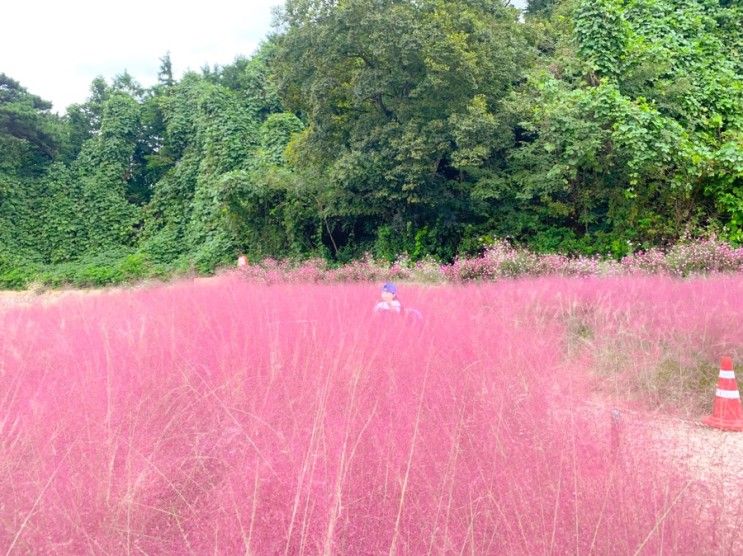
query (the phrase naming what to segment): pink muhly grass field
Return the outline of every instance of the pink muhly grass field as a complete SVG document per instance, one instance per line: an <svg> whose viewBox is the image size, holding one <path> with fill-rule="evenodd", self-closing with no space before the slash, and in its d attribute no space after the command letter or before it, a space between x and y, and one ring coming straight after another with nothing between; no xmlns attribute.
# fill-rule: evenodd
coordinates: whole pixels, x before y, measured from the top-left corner
<svg viewBox="0 0 743 556"><path fill-rule="evenodd" d="M612 432L610 411L584 411L586 400L601 393L621 400L621 383L653 405L652 390L641 388L647 369L662 368L671 356L680 372L706 358L713 386L717 360L723 351L742 359L743 283L737 275L682 282L666 278L540 279L454 287L400 286L402 302L425 315L421 324L391 315L371 316L379 285L260 285L228 275L211 281L65 298L55 303L0 311L0 552L9 553L439 554L734 554L743 550L742 538L723 524L741 524L743 507L722 506L709 497L709 486L685 474L651 449L656 440L641 430L620 439Z"/></svg>

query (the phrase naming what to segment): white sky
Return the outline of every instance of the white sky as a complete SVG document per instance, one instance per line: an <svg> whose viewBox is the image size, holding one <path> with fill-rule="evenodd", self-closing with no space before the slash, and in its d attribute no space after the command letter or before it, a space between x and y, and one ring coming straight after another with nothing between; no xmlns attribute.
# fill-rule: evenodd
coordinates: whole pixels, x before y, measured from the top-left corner
<svg viewBox="0 0 743 556"><path fill-rule="evenodd" d="M156 81L161 57L169 50L175 76L179 78L187 69L198 70L204 65L229 64L239 55L249 56L271 30L272 8L283 4L283 0L212 0L197 2L190 0L127 0L120 2L101 0L37 0L32 2L13 1L3 5L2 26L0 33L0 73L5 73L20 83L30 92L52 102L54 111L63 112L70 103L83 102L87 97L90 83L99 74L109 80L126 69L143 86L150 86Z"/></svg>
<svg viewBox="0 0 743 556"><path fill-rule="evenodd" d="M30 92L52 102L54 111L62 113L69 104L82 102L87 98L90 83L99 74L109 81L116 75L126 70L145 87L156 82L161 57L170 51L175 77L179 78L187 69L198 70L205 65L224 65L232 62L238 55L249 56L271 30L272 8L283 4L283 0L212 0L197 2L190 0L127 0L120 2L101 0L38 0L31 2L12 1L3 6L2 30L0 34L0 73L5 73L20 83ZM512 4L521 7L526 6L526 0L512 0Z"/></svg>

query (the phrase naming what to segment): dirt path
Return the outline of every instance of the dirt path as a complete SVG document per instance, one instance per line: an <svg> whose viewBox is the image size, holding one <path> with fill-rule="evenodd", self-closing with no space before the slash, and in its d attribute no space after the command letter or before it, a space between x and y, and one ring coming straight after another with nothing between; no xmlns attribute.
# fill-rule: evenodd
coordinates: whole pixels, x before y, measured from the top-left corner
<svg viewBox="0 0 743 556"><path fill-rule="evenodd" d="M587 414L599 424L604 423L607 433L607 441L615 445L621 460L623 451L651 450L671 471L680 474L699 505L699 519L710 519L715 523L719 537L729 548L729 553L743 553L743 537L740 533L743 528L743 432L728 432L704 426L699 420L689 420L619 407L597 400L592 400L576 410Z"/></svg>
<svg viewBox="0 0 743 556"><path fill-rule="evenodd" d="M702 514L706 514L718 524L718 536L729 545L731 554L743 552L743 536L740 532L743 528L743 432L731 432L710 428L697 422L674 419L656 419L646 423L636 423L648 428L657 443L657 453L670 465L676 466L690 481L690 486L700 499ZM716 515L708 513L710 508L722 513ZM632 427L632 416L627 422Z"/></svg>
<svg viewBox="0 0 743 556"><path fill-rule="evenodd" d="M665 458L669 464L687 472L696 479L707 482L724 482L740 487L739 496L743 494L743 432L727 432L702 425L701 420L693 420L624 408L620 406L593 400L585 405L584 410L590 413L598 422L605 421L607 429L615 428L620 445L631 445L633 436L651 437L655 443L655 450ZM710 409L713 403L710 397ZM611 411L615 411L613 419Z"/></svg>

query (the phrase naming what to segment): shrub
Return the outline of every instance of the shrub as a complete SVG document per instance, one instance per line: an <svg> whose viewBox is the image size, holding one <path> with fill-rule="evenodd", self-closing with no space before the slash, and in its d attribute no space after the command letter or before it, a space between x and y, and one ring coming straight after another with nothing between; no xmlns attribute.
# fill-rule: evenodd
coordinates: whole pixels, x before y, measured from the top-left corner
<svg viewBox="0 0 743 556"><path fill-rule="evenodd" d="M114 266L92 264L88 264L76 269L74 277L75 285L99 287L117 284L123 282L123 275L120 270Z"/></svg>
<svg viewBox="0 0 743 556"><path fill-rule="evenodd" d="M127 280L136 280L151 276L154 271L152 263L145 253L135 253L126 256L118 262L118 270L120 271L122 279Z"/></svg>
<svg viewBox="0 0 743 556"><path fill-rule="evenodd" d="M321 258L295 261L268 258L254 262L241 269L243 276L252 280L267 282L287 281L312 283L396 280L438 283L445 281L456 283L478 281L488 281L529 276L610 276L628 274L669 275L683 277L695 274L743 271L743 249L712 239L679 243L668 250L656 248L626 256L619 261L595 256L568 256L560 254L540 254L512 246L504 241L492 243L479 257L458 257L450 264L441 264L429 256L417 261L405 254L392 261L376 259L367 253L360 259L333 267ZM48 266L36 265L20 259L0 256L0 288L20 289L35 281L54 287L66 284L81 286L103 286L153 277L160 278L194 272L209 274L221 265L234 264L230 246L224 239L216 238L209 241L193 256L186 256L163 262L150 249L134 252L123 250L99 253L74 262Z"/></svg>
<svg viewBox="0 0 743 556"><path fill-rule="evenodd" d="M28 267L11 268L1 272L0 273L0 289L7 289L16 290L25 289L33 280L36 274L35 270Z"/></svg>

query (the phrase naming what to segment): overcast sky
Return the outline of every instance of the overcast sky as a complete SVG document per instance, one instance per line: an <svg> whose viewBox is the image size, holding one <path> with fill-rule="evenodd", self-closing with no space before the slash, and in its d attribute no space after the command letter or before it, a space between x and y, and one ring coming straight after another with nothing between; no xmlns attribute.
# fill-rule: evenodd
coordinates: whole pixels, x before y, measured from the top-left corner
<svg viewBox="0 0 743 556"><path fill-rule="evenodd" d="M161 57L169 50L176 79L188 69L199 70L203 65L228 64L238 55L249 56L271 30L272 8L283 4L283 0L127 0L123 2L100 0L37 0L33 2L12 1L3 6L3 20L0 35L0 70L19 82L32 93L53 102L53 110L62 113L69 104L85 101L92 80L99 74L108 80L126 70L144 86L151 86L156 80ZM514 5L523 6L527 0L511 0Z"/></svg>
<svg viewBox="0 0 743 556"><path fill-rule="evenodd" d="M19 82L31 92L53 102L55 111L63 112L70 103L85 101L91 81L99 74L109 79L126 70L146 87L156 82L161 57L169 50L176 78L188 69L199 70L203 65L228 64L238 55L250 55L271 29L272 8L282 4L283 0L211 0L194 2L186 0L127 0L123 2L100 0L37 0L33 2L11 2L3 6L3 22L0 34L0 70Z"/></svg>

